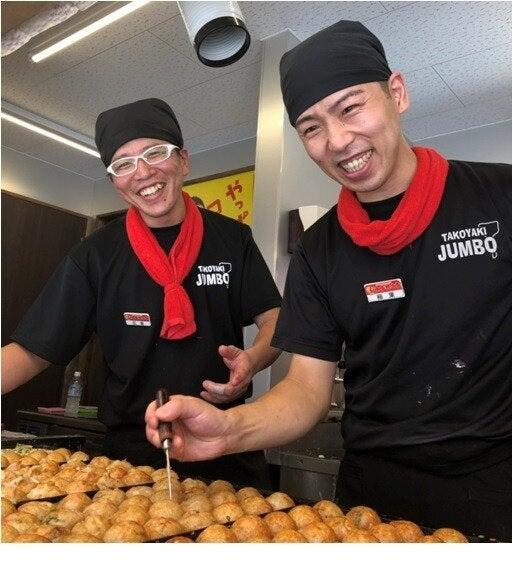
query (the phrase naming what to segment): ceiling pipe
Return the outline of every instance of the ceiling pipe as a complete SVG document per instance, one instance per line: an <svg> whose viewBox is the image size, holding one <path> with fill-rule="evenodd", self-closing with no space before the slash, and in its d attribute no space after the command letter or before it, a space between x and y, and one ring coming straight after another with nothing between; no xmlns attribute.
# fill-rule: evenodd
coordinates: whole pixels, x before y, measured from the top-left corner
<svg viewBox="0 0 513 578"><path fill-rule="evenodd" d="M250 35L246 27L245 22L237 2L233 1L178 1L178 6L186 27L189 38L195 49L199 60L204 64L211 67L222 67L234 63L244 55L250 46Z"/></svg>
<svg viewBox="0 0 513 578"><path fill-rule="evenodd" d="M22 24L18 27L13 29L2 35L1 42L1 56L4 57L14 52L26 44L33 38L46 30L67 20L79 12L85 10L95 4L95 1L75 1L71 2L57 2L55 6L39 13Z"/></svg>

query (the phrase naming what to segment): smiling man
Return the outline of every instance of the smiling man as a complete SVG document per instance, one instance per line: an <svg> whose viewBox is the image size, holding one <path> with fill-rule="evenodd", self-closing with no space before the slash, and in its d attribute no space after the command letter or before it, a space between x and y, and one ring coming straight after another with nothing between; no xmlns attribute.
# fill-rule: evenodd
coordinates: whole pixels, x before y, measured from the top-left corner
<svg viewBox="0 0 513 578"><path fill-rule="evenodd" d="M144 411L161 386L171 392L197 396L223 407L237 406L250 396L252 376L273 362L280 350L270 346L281 298L247 225L198 207L181 188L189 170L189 159L177 118L167 103L157 99L145 99L103 112L96 122L96 144L115 190L130 207L127 214L94 233L70 252L16 329L11 343L2 349L2 393L6 393L24 383L52 363L65 365L78 353L93 333L97 334L105 357L105 384L98 417L108 427L104 450L109 457L162 467L163 455L147 442L144 431ZM270 487L263 451L247 455L229 456L204 464L176 464L181 475L228 479L237 484ZM243 327L255 323L259 329L252 346L244 350Z"/></svg>
<svg viewBox="0 0 513 578"><path fill-rule="evenodd" d="M511 165L446 160L434 150L410 146L401 131L400 116L408 108L409 98L403 75L390 71L381 42L359 22L340 21L299 44L282 57L280 72L284 105L308 155L326 174L342 186L337 205L305 232L290 264L282 309L272 344L294 354L287 377L256 402L222 412L200 401L178 396L157 411L153 404L147 409L147 435L155 444L157 419L172 420L178 434L173 441L173 455L186 460L288 443L306 433L327 411L337 362L345 345L345 409L341 426L346 452L340 468L336 498L342 506L367 505L390 517L403 517L430 527L451 526L468 533L511 540Z"/></svg>

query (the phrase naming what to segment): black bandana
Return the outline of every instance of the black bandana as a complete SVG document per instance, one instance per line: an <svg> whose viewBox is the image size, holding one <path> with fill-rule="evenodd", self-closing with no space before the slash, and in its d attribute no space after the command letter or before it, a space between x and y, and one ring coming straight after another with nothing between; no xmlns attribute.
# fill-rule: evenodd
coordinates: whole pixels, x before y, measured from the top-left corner
<svg viewBox="0 0 513 578"><path fill-rule="evenodd" d="M175 114L166 102L155 98L138 101L102 112L97 118L95 132L95 141L105 167L109 165L113 156L119 147L132 140L140 138L153 138L163 140L182 148L183 142L181 130Z"/></svg>
<svg viewBox="0 0 513 578"><path fill-rule="evenodd" d="M281 87L284 103L289 116L290 123L294 126L299 116L310 107L324 98L336 92L355 85L378 81L386 81L392 73L388 65L382 43L360 22L342 20L310 37L283 55L280 64Z"/></svg>

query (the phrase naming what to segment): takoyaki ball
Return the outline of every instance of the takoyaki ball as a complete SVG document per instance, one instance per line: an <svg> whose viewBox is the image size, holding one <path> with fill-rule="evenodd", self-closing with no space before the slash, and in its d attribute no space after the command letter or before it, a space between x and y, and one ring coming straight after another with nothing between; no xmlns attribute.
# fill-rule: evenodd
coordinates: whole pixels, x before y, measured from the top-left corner
<svg viewBox="0 0 513 578"><path fill-rule="evenodd" d="M95 468L97 468L101 470L104 470L110 465L111 461L108 457L104 456L99 456L95 457L91 460L89 465Z"/></svg>
<svg viewBox="0 0 513 578"><path fill-rule="evenodd" d="M69 494L64 498L57 503L57 508L61 508L73 510L78 511L83 511L86 507L92 503L92 499L84 493L80 492L81 493L73 493Z"/></svg>
<svg viewBox="0 0 513 578"><path fill-rule="evenodd" d="M84 533L93 535L99 539L103 539L103 537L112 524L110 520L98 515L89 515L72 527L71 533L77 533L82 534Z"/></svg>
<svg viewBox="0 0 513 578"><path fill-rule="evenodd" d="M208 487L208 494L211 495L215 494L219 492L224 491L235 493L234 488L230 482L223 480L214 480Z"/></svg>
<svg viewBox="0 0 513 578"><path fill-rule="evenodd" d="M151 499L146 496L138 494L140 495L133 495L129 497L126 497L124 501L120 503L118 509L122 511L133 506L141 508L147 511L153 503Z"/></svg>
<svg viewBox="0 0 513 578"><path fill-rule="evenodd" d="M199 530L203 529L212 524L216 522L210 512L201 512L199 513L191 513L187 514L181 518L180 523L184 527L185 531L190 531Z"/></svg>
<svg viewBox="0 0 513 578"><path fill-rule="evenodd" d="M71 533L63 536L57 540L60 543L101 543L102 541L101 539L91 534L85 533Z"/></svg>
<svg viewBox="0 0 513 578"><path fill-rule="evenodd" d="M352 531L357 529L353 521L344 516L329 518L325 520L325 523L332 528L336 535L339 541L342 542L348 533Z"/></svg>
<svg viewBox="0 0 513 578"><path fill-rule="evenodd" d="M53 484L49 482L38 485L27 493L27 499L31 500L54 497L62 495L62 491Z"/></svg>
<svg viewBox="0 0 513 578"><path fill-rule="evenodd" d="M117 488L111 488L107 489L102 489L95 493L92 499L94 503L99 500L106 500L113 503L114 505L118 506L126 499L126 495L124 491Z"/></svg>
<svg viewBox="0 0 513 578"><path fill-rule="evenodd" d="M2 496L10 501L14 504L16 504L21 501L27 499L27 495L21 490L16 487L17 486L11 485L13 486L2 486Z"/></svg>
<svg viewBox="0 0 513 578"><path fill-rule="evenodd" d="M222 504L229 503L238 503L238 499L234 492L228 491L220 491L209 495L210 501L213 507L216 507Z"/></svg>
<svg viewBox="0 0 513 578"><path fill-rule="evenodd" d="M148 539L151 540L156 540L176 535L184 532L184 528L177 520L169 518L157 517L149 520L143 525Z"/></svg>
<svg viewBox="0 0 513 578"><path fill-rule="evenodd" d="M142 526L149 520L149 515L147 509L142 507L133 505L134 506L128 506L122 510L120 509L112 518L112 522L115 523L126 521L132 521L137 523Z"/></svg>
<svg viewBox="0 0 513 578"><path fill-rule="evenodd" d="M258 541L270 541L272 537L271 531L263 519L256 515L244 515L234 522L231 528L239 542L252 542L258 539Z"/></svg>
<svg viewBox="0 0 513 578"><path fill-rule="evenodd" d="M175 479L171 479L171 489L172 499L176 501L181 501L184 497L184 493L182 489L181 482ZM167 478L154 483L152 487L155 493L162 491L165 491L169 500L169 490Z"/></svg>
<svg viewBox="0 0 513 578"><path fill-rule="evenodd" d="M296 530L296 525L292 518L286 513L277 511L269 513L263 518L270 530L273 536L285 530Z"/></svg>
<svg viewBox="0 0 513 578"><path fill-rule="evenodd" d="M2 453L1 458L1 467L2 469L7 468L9 464L9 460L6 455Z"/></svg>
<svg viewBox="0 0 513 578"><path fill-rule="evenodd" d="M229 502L220 505L216 507L212 510L212 514L217 523L225 524L233 522L246 514L238 503L233 503Z"/></svg>
<svg viewBox="0 0 513 578"><path fill-rule="evenodd" d="M303 527L299 530L307 539L311 543L329 543L338 542L337 537L333 530L329 526L323 522L314 522Z"/></svg>
<svg viewBox="0 0 513 578"><path fill-rule="evenodd" d="M375 537L367 530L356 529L347 533L343 541L345 543L379 543L379 540Z"/></svg>
<svg viewBox="0 0 513 578"><path fill-rule="evenodd" d="M261 493L256 488L252 487L244 487L239 490L236 493L238 500L242 502L243 500L248 498L251 497L262 497Z"/></svg>
<svg viewBox="0 0 513 578"><path fill-rule="evenodd" d="M181 502L181 506L185 513L191 513L208 512L212 510L212 505L207 495L203 493L199 493L192 495L188 498Z"/></svg>
<svg viewBox="0 0 513 578"><path fill-rule="evenodd" d="M49 540L51 542L56 542L64 533L68 533L68 529L56 526L42 524L31 529L31 532L38 534Z"/></svg>
<svg viewBox="0 0 513 578"><path fill-rule="evenodd" d="M2 496L1 499L1 515L2 519L9 514L10 514L16 511L16 508L12 501Z"/></svg>
<svg viewBox="0 0 513 578"><path fill-rule="evenodd" d="M12 541L15 543L51 543L50 540L38 534L32 533L25 533L18 536Z"/></svg>
<svg viewBox="0 0 513 578"><path fill-rule="evenodd" d="M4 455L7 460L9 465L10 465L22 459L23 456L17 452L13 451L6 451L1 453L3 457Z"/></svg>
<svg viewBox="0 0 513 578"><path fill-rule="evenodd" d="M290 529L286 529L288 530L283 530L279 532L273 537L272 542L275 543L307 543L308 541L303 534L296 530Z"/></svg>
<svg viewBox="0 0 513 578"><path fill-rule="evenodd" d="M62 454L66 459L66 461L70 458L73 452L67 448L62 447L55 450L55 451Z"/></svg>
<svg viewBox="0 0 513 578"><path fill-rule="evenodd" d="M85 516L93 515L97 515L109 519L117 512L117 506L109 500L103 499L94 501L82 511Z"/></svg>
<svg viewBox="0 0 513 578"><path fill-rule="evenodd" d="M73 453L72 453L70 457L68 459L68 463L75 462L85 462L89 460L89 455L82 451L77 451Z"/></svg>
<svg viewBox="0 0 513 578"><path fill-rule="evenodd" d="M334 517L339 517L344 515L342 511L338 505L331 501L327 500L322 500L318 502L312 507L322 516L320 517L324 520Z"/></svg>
<svg viewBox="0 0 513 578"><path fill-rule="evenodd" d="M44 449L38 448L29 452L29 456L35 459L39 462L47 457L48 451Z"/></svg>
<svg viewBox="0 0 513 578"><path fill-rule="evenodd" d="M147 474L152 478L152 475L155 470L155 468L151 466L147 465L143 466L136 466L135 469L141 471L142 471Z"/></svg>
<svg viewBox="0 0 513 578"><path fill-rule="evenodd" d="M289 516L293 519L296 524L297 528L300 529L305 526L314 522L321 522L322 519L319 513L311 507L306 505L300 505L296 506L289 511Z"/></svg>
<svg viewBox="0 0 513 578"><path fill-rule="evenodd" d="M358 529L364 530L368 529L374 525L381 523L381 520L377 513L372 509L368 507L364 506L357 506L350 509L346 515L346 517L353 521Z"/></svg>
<svg viewBox="0 0 513 578"><path fill-rule="evenodd" d="M207 493L208 487L206 483L200 480L190 478L186 478L186 479L182 481L182 489L184 493L192 493L190 494L201 492Z"/></svg>
<svg viewBox="0 0 513 578"><path fill-rule="evenodd" d="M131 497L137 495L141 495L146 497L153 501L154 491L152 487L146 486L136 486L131 488L126 491L126 496Z"/></svg>
<svg viewBox="0 0 513 578"><path fill-rule="evenodd" d="M275 511L295 507L295 502L287 494L280 492L275 492L266 498L271 505Z"/></svg>
<svg viewBox="0 0 513 578"><path fill-rule="evenodd" d="M149 509L149 514L151 518L155 518L160 517L173 519L178 520L185 514L181 506L176 502L172 500L164 499L153 503Z"/></svg>
<svg viewBox="0 0 513 578"><path fill-rule="evenodd" d="M101 476L98 480L96 486L97 484L98 489L112 489L116 488L121 485L122 485L119 479L115 479L110 477L106 474Z"/></svg>
<svg viewBox="0 0 513 578"><path fill-rule="evenodd" d="M450 528L441 528L434 531L432 535L445 543L467 543L468 541L466 537L460 532L454 529Z"/></svg>
<svg viewBox="0 0 513 578"><path fill-rule="evenodd" d="M18 490L18 492L25 494L23 495L28 495L33 489L37 487L38 484L33 481L30 479L23 479L19 481L19 482L16 486L16 490Z"/></svg>
<svg viewBox="0 0 513 578"><path fill-rule="evenodd" d="M395 543L401 541L398 536L393 526L385 523L380 523L373 526L368 530L379 542L384 543Z"/></svg>
<svg viewBox="0 0 513 578"><path fill-rule="evenodd" d="M67 460L67 456L64 454L59 450L54 450L50 452L49 453L46 458L49 462L50 461L54 462L58 464L65 463Z"/></svg>
<svg viewBox="0 0 513 578"><path fill-rule="evenodd" d="M9 514L3 518L2 523L11 526L19 532L17 533L29 533L32 527L36 526L40 523L37 517L31 514L22 512L15 512L10 514Z"/></svg>
<svg viewBox="0 0 513 578"><path fill-rule="evenodd" d="M237 543L238 541L233 531L230 529L220 524L213 524L202 531L199 535L196 540L197 543Z"/></svg>
<svg viewBox="0 0 513 578"><path fill-rule="evenodd" d="M106 469L110 472L112 470L116 468L122 468L128 470L132 469L132 465L129 461L125 460L113 460L108 465Z"/></svg>
<svg viewBox="0 0 513 578"><path fill-rule="evenodd" d="M413 543L423 536L424 534L420 527L413 522L404 520L398 520L390 522L390 525L393 527L400 542Z"/></svg>
<svg viewBox="0 0 513 578"><path fill-rule="evenodd" d="M147 473L143 471L136 468L132 468L122 479L124 485L149 484L153 483L151 476Z"/></svg>
<svg viewBox="0 0 513 578"><path fill-rule="evenodd" d="M97 482L101 476L94 472L87 470L80 470L82 471L77 471L73 481L78 481L87 484L92 487L96 487Z"/></svg>
<svg viewBox="0 0 513 578"><path fill-rule="evenodd" d="M190 538L183 536L176 536L166 541L166 543L194 543L194 541Z"/></svg>
<svg viewBox="0 0 513 578"><path fill-rule="evenodd" d="M70 529L74 526L84 518L83 514L80 512L70 510L62 509L55 509L50 511L46 517L42 521L42 523L49 525L57 526L63 528Z"/></svg>
<svg viewBox="0 0 513 578"><path fill-rule="evenodd" d="M23 504L18 507L18 512L28 513L36 517L40 521L44 519L54 508L55 510L55 504L47 501L31 501Z"/></svg>
<svg viewBox="0 0 513 578"><path fill-rule="evenodd" d="M154 482L157 482L163 479L167 480L167 469L165 468L159 468L161 469L157 469L152 472L151 476ZM179 478L178 474L175 471L171 470L170 473L171 479L173 479L178 480Z"/></svg>
<svg viewBox="0 0 513 578"><path fill-rule="evenodd" d="M261 515L269 513L273 511L272 507L269 502L262 497L258 496L252 496L241 500L241 506L243 510L246 514L252 514Z"/></svg>
<svg viewBox="0 0 513 578"><path fill-rule="evenodd" d="M166 490L159 490L154 492L153 497L153 502L156 502L170 499L169 496L169 492ZM181 502L183 497L181 493L173 492L172 495L172 501L179 503Z"/></svg>
<svg viewBox="0 0 513 578"><path fill-rule="evenodd" d="M103 540L107 543L140 543L147 540L146 533L143 527L132 521L121 521L110 527L105 534Z"/></svg>
<svg viewBox="0 0 513 578"><path fill-rule="evenodd" d="M66 489L66 493L70 494L71 493L83 493L92 491L97 489L96 483L91 481L86 481L77 480L73 481L67 482Z"/></svg>
<svg viewBox="0 0 513 578"><path fill-rule="evenodd" d="M7 524L2 523L1 532L1 541L5 543L9 543L14 541L19 535L19 533L16 528Z"/></svg>
<svg viewBox="0 0 513 578"><path fill-rule="evenodd" d="M442 543L442 540L433 535L424 535L418 539L416 543Z"/></svg>
<svg viewBox="0 0 513 578"><path fill-rule="evenodd" d="M106 473L110 479L117 480L119 485L129 485L125 483L125 478L129 472L128 468L121 466L117 466L113 467L109 467Z"/></svg>
<svg viewBox="0 0 513 578"><path fill-rule="evenodd" d="M41 461L39 467L40 467L42 472L47 472L52 474L55 475L60 471L59 464L56 463L51 461Z"/></svg>

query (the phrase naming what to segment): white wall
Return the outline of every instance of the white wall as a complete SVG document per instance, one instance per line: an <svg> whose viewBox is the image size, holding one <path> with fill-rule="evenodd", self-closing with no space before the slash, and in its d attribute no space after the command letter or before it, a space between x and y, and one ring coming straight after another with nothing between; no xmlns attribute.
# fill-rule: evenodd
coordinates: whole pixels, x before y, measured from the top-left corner
<svg viewBox="0 0 513 578"><path fill-rule="evenodd" d="M2 156L1 161L1 186L4 190L41 201L85 215L90 215L93 193L94 181L11 149L2 146L1 151Z"/></svg>
<svg viewBox="0 0 513 578"><path fill-rule="evenodd" d="M486 126L418 141L413 144L434 148L449 159L474 161L511 163L512 155L512 121Z"/></svg>

